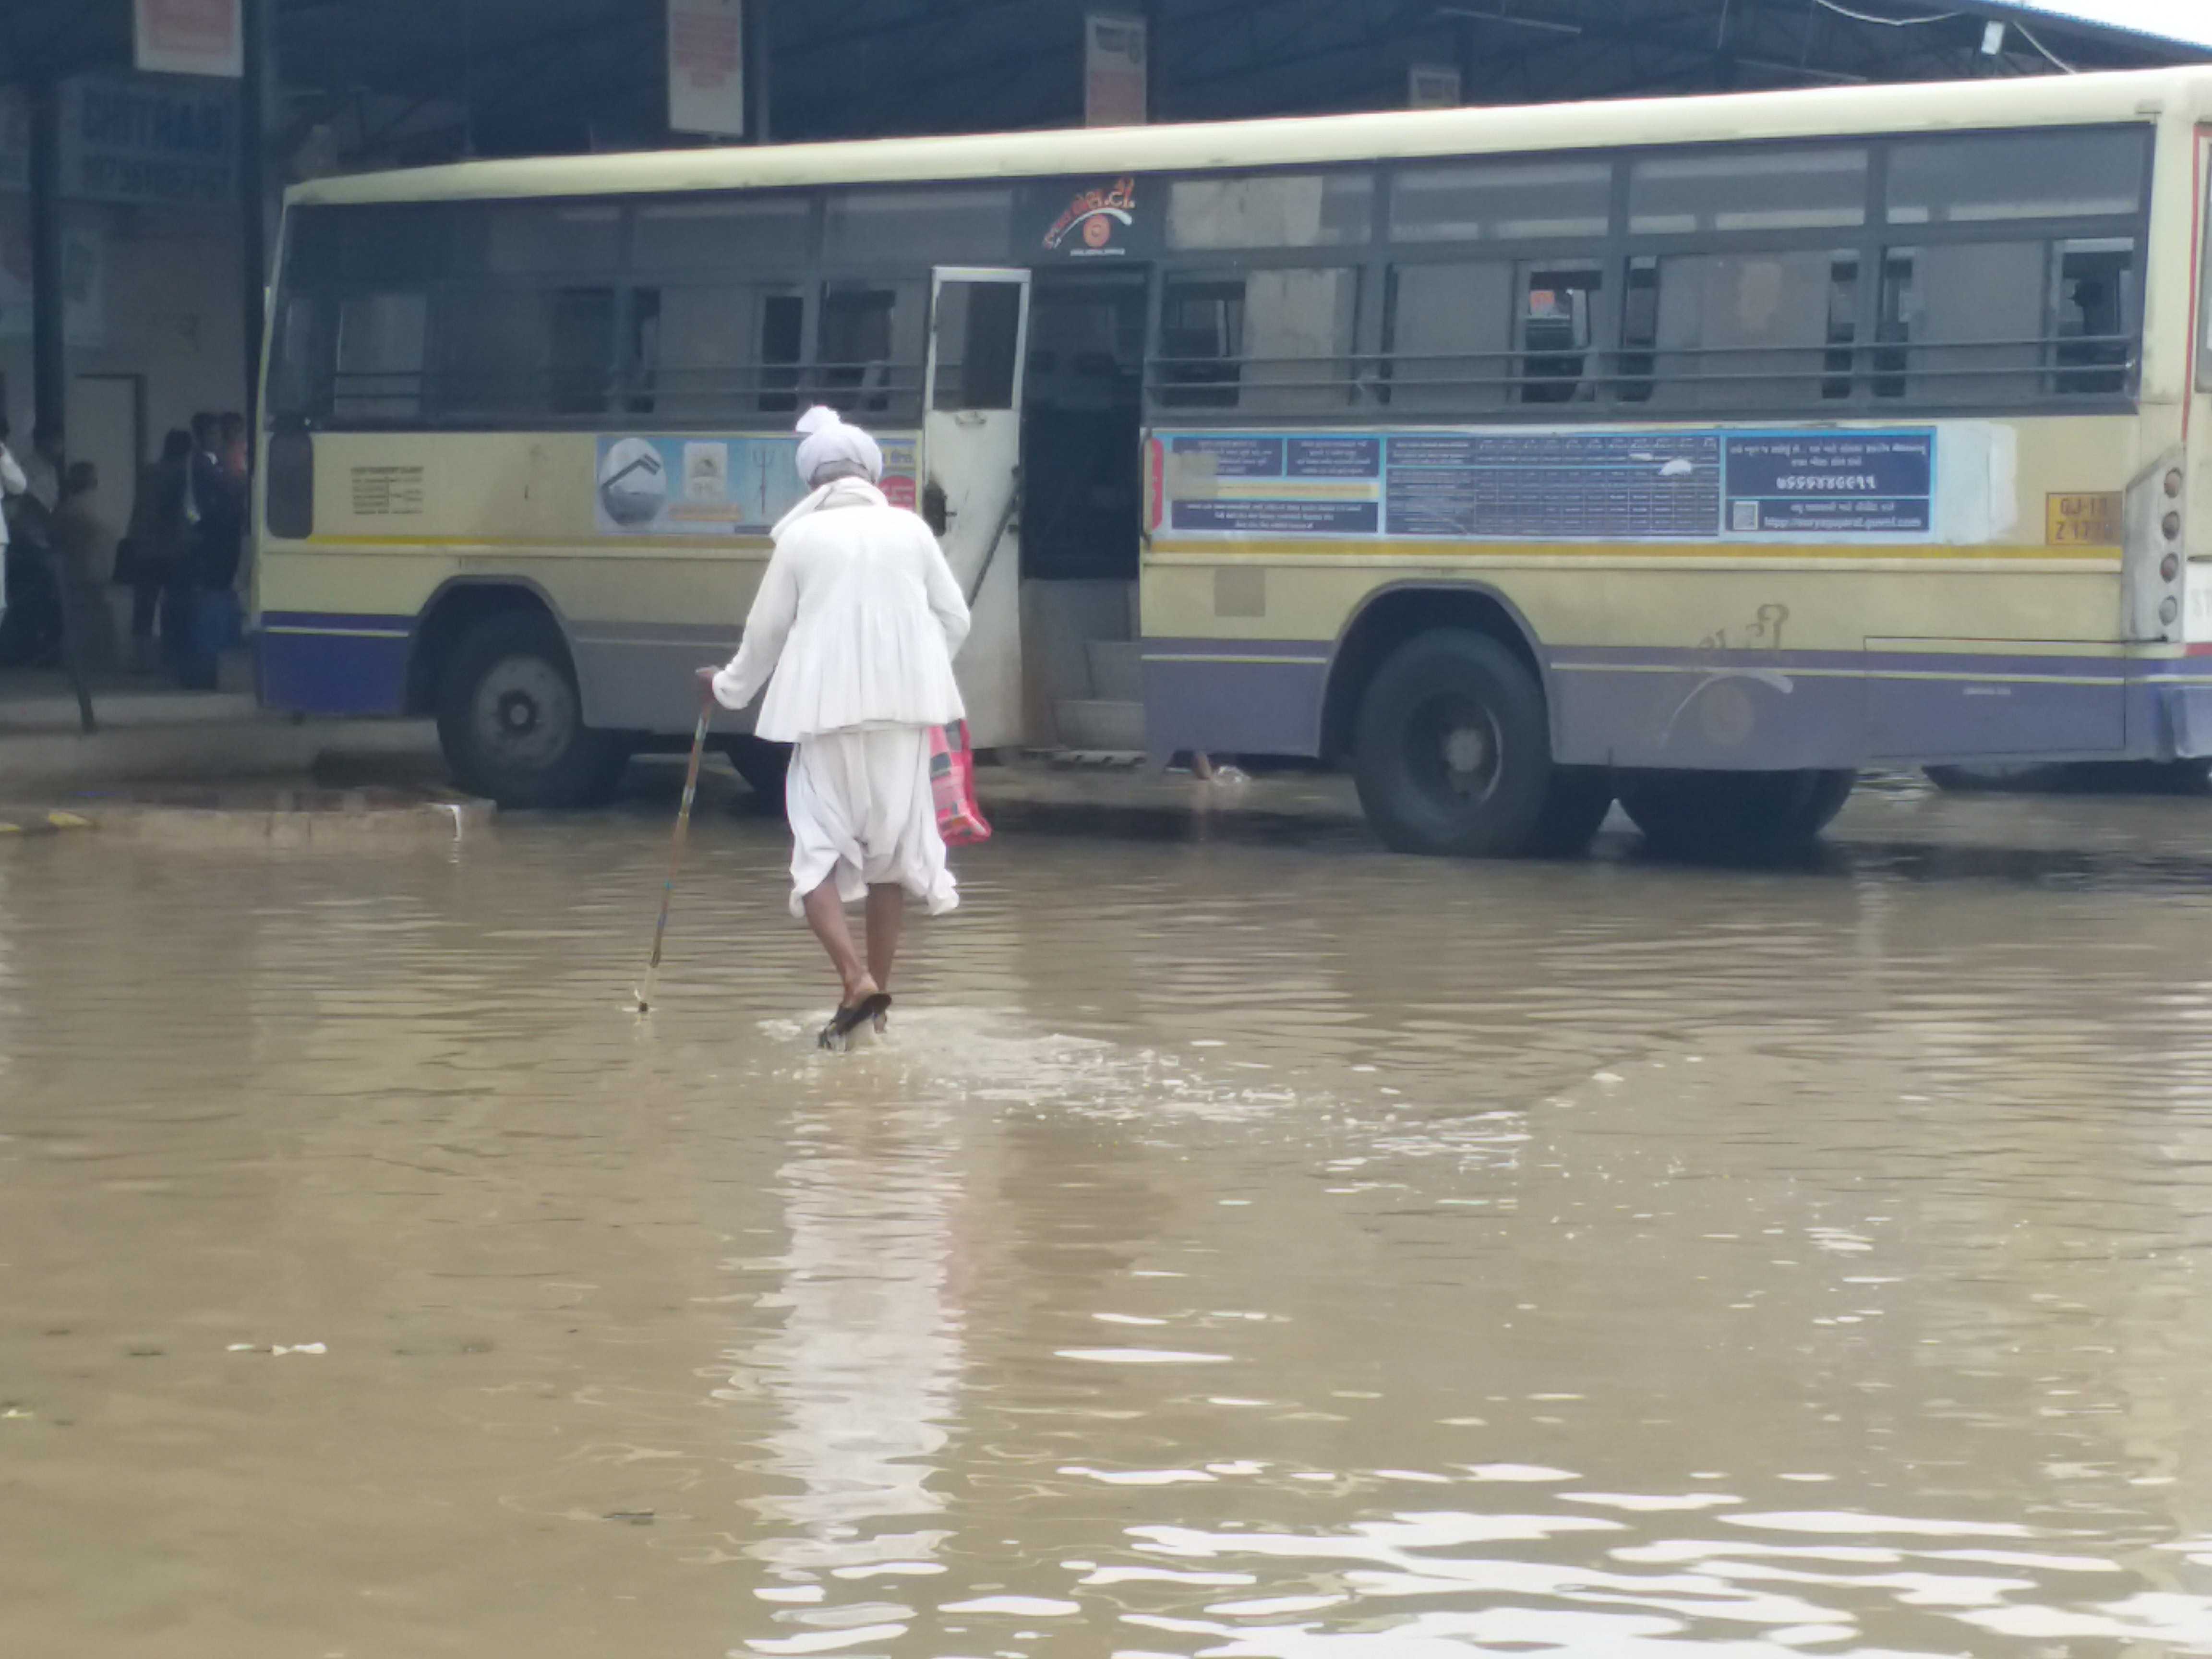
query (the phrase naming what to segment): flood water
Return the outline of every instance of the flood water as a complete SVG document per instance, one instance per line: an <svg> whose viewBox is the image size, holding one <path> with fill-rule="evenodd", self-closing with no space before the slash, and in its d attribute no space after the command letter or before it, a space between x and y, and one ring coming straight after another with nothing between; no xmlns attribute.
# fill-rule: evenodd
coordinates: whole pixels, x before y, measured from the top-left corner
<svg viewBox="0 0 2212 1659"><path fill-rule="evenodd" d="M2118 1656L2212 1651L2212 802L1903 798L1855 803L1827 855L1796 870L1694 870L1646 861L1618 834L1585 865L1445 865L1389 857L1357 836L1189 842L1047 826L959 856L968 904L915 933L890 1036L839 1058L810 1044L829 1000L812 945L784 914L778 830L719 809L696 828L657 1012L630 1011L666 851L660 802L580 820L512 821L459 848L232 853L58 838L0 849L0 1652L198 1659L768 1655L1433 1659L1493 1653Z"/></svg>

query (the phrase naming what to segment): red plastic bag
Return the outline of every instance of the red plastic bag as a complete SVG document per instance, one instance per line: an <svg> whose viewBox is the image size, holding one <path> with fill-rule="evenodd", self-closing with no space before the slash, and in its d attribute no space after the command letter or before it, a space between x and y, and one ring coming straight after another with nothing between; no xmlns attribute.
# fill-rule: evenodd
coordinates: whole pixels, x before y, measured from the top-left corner
<svg viewBox="0 0 2212 1659"><path fill-rule="evenodd" d="M943 840L950 846L971 845L988 841L994 831L976 804L973 754L964 720L933 730L930 774L936 813Z"/></svg>

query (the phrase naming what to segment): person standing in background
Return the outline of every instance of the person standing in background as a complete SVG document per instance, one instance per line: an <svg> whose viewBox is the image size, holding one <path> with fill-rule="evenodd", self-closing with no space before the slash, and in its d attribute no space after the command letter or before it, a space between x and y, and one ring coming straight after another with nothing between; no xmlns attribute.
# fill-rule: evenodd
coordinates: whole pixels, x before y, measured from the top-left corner
<svg viewBox="0 0 2212 1659"><path fill-rule="evenodd" d="M222 471L220 455L220 421L214 412L203 410L193 414L190 426L191 452L189 471L188 520L196 526L202 520L219 491Z"/></svg>
<svg viewBox="0 0 2212 1659"><path fill-rule="evenodd" d="M246 423L243 414L232 410L221 416L222 456L224 471L242 489L251 471L251 450L247 441Z"/></svg>
<svg viewBox="0 0 2212 1659"><path fill-rule="evenodd" d="M33 429L30 454L24 459L22 469L27 481L26 492L51 513L60 506L63 494L64 436L60 428L43 423Z"/></svg>
<svg viewBox="0 0 2212 1659"><path fill-rule="evenodd" d="M156 665L154 644L157 613L174 609L162 603L179 570L185 564L191 534L187 507L193 447L191 434L180 428L167 433L161 457L143 468L138 479L128 531L118 551L114 580L132 589L132 665L137 672L152 672Z"/></svg>
<svg viewBox="0 0 2212 1659"><path fill-rule="evenodd" d="M65 468L60 501L52 517L49 542L64 610L74 627L80 666L105 669L115 656L112 623L104 597L105 574L109 566L114 537L92 511L92 498L98 487L97 472L92 462L81 460Z"/></svg>
<svg viewBox="0 0 2212 1659"><path fill-rule="evenodd" d="M252 514L251 478L252 455L244 415L233 410L221 416L222 463L230 493L229 501L234 525L229 581L243 592L247 533Z"/></svg>
<svg viewBox="0 0 2212 1659"><path fill-rule="evenodd" d="M193 471L194 498L198 518L192 555L196 581L204 591L230 588L237 575L244 522L245 480L242 472L234 472L228 463L230 422L238 421L242 445L243 417L207 416L205 430L197 433Z"/></svg>
<svg viewBox="0 0 2212 1659"><path fill-rule="evenodd" d="M11 539L9 520L12 514L9 499L23 496L28 489L26 473L9 448L10 426L4 415L0 415L0 570L5 570ZM0 617L4 617L6 604L4 581L0 581Z"/></svg>

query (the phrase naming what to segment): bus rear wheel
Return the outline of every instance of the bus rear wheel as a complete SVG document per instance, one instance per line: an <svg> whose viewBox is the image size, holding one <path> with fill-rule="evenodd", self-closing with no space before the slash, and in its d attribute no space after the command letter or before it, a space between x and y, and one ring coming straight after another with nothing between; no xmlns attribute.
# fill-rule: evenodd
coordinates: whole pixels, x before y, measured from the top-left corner
<svg viewBox="0 0 2212 1659"><path fill-rule="evenodd" d="M1554 766L1530 851L1550 858L1570 858L1585 854L1612 809L1616 796L1613 775L1604 768Z"/></svg>
<svg viewBox="0 0 2212 1659"><path fill-rule="evenodd" d="M1554 776L1542 690L1528 668L1497 639L1469 630L1442 629L1417 635L1387 658L1366 689L1355 725L1354 770L1363 810L1383 842L1395 850L1433 855L1510 856L1536 849Z"/></svg>
<svg viewBox="0 0 2212 1659"><path fill-rule="evenodd" d="M629 757L618 735L586 727L572 663L560 631L550 617L536 611L508 611L481 621L463 637L442 678L437 718L441 744L454 777L462 787L507 808L568 807L600 803L611 796Z"/></svg>
<svg viewBox="0 0 2212 1659"><path fill-rule="evenodd" d="M784 806L786 781L792 746L747 734L736 734L726 739L724 749L733 768L754 793L762 810L782 812Z"/></svg>
<svg viewBox="0 0 2212 1659"><path fill-rule="evenodd" d="M1686 857L1756 856L1797 850L1812 842L1843 808L1856 782L1852 770L1808 769L1777 772L1660 771L1632 775L1620 785L1620 804L1651 846L1669 855Z"/></svg>

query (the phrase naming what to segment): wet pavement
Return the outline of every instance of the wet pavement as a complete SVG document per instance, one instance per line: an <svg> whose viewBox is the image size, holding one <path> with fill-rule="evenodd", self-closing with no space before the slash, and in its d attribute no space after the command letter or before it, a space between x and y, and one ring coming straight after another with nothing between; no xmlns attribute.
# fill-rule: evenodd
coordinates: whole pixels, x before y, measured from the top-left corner
<svg viewBox="0 0 2212 1659"><path fill-rule="evenodd" d="M720 794L697 824L654 1015L632 1014L666 849L665 778L621 810L574 819L509 817L459 842L158 848L90 834L18 842L0 861L0 1652L176 1659L629 1654L1438 1659L1481 1653L2138 1655L2212 1651L2212 800L1864 795L1820 854L1782 869L1688 868L1649 860L1617 827L1587 863L1456 866L1389 857L1327 806L1326 782L1260 783L1246 812L1104 811L1102 797L1010 802L1013 833L959 858L966 907L915 932L890 1036L836 1058L810 1046L829 1000L811 945L784 914L779 831Z"/></svg>

